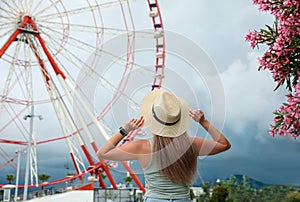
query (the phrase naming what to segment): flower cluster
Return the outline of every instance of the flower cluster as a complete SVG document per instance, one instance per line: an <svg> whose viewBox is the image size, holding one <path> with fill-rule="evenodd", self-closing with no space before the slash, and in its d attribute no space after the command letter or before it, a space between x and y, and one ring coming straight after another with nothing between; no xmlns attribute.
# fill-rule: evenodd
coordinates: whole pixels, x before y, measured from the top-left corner
<svg viewBox="0 0 300 202"><path fill-rule="evenodd" d="M284 103L274 114L276 115L270 133L273 137L275 134L282 135L288 134L292 137L295 138L300 135L300 97L299 99L300 92L299 88L300 84L300 23L300 0L253 0L253 3L259 5L259 10L271 13L276 19L273 26L266 25L266 28L259 31L254 30L246 35L246 40L249 41L252 48L258 47L261 44L266 44L268 49L259 60L259 70L264 69L268 69L271 73L275 82L278 84L275 90L286 82L286 86L290 93L287 96L287 103Z"/></svg>
<svg viewBox="0 0 300 202"><path fill-rule="evenodd" d="M300 105L300 79L299 77L297 85L295 87L295 95L291 94L287 95L288 100L288 103L284 103L280 108L280 109L273 113L277 116L274 119L274 126L273 124L269 135L273 136L277 134L282 136L288 134L292 137L295 138L300 135L300 109L299 111Z"/></svg>

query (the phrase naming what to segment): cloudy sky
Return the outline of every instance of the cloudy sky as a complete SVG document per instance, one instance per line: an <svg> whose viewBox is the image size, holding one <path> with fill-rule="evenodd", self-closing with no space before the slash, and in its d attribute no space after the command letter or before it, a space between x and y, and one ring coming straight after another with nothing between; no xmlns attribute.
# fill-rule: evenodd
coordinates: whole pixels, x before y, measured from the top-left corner
<svg viewBox="0 0 300 202"><path fill-rule="evenodd" d="M203 159L200 165L200 173L205 180L210 180L218 178L225 178L232 174L244 174L266 183L277 184L299 184L299 176L296 171L300 168L298 159L300 150L299 142L287 137L269 137L268 132L269 126L272 121L273 116L272 112L284 101L285 90L273 91L276 85L273 81L268 71L257 71L257 58L263 54L264 46L259 50L252 50L244 38L245 34L250 30L257 29L273 22L272 16L257 10L257 6L253 5L251 1L199 1L195 0L185 1L174 0L171 5L165 1L161 2L166 29L179 33L194 41L198 45L210 56L217 68L224 88L226 104L226 117L223 131L233 145L230 151L216 156Z"/></svg>
<svg viewBox="0 0 300 202"><path fill-rule="evenodd" d="M257 58L262 55L264 48L252 50L249 43L245 41L245 35L250 30L257 29L273 22L273 18L269 14L258 11L256 6L249 0L245 1L235 0L227 2L219 0L212 1L204 0L169 1L165 0L160 1L160 7L166 32L166 48L167 52L166 76L163 82L163 87L172 90L189 101L192 108L202 108L210 120L222 130L233 146L229 151L215 156L200 158L199 175L205 181L213 181L217 179L225 179L234 174L244 174L265 183L276 184L299 184L300 178L297 174L300 167L299 155L300 149L299 143L289 137L272 137L268 135L269 126L272 122L273 116L272 112L284 102L285 88L275 92L273 90L276 86L268 71L257 72L258 63ZM69 163L67 151L59 151L53 148L66 148L65 143L59 142L40 146L42 149L39 153L39 161L44 169L52 176L60 172L63 177L67 171L62 164ZM149 28L149 22L148 13L143 10L148 9L143 1L137 1L134 16L136 21L146 25L141 28ZM37 112L44 115L44 119L40 124L44 130L42 134L47 134L49 128L54 129L57 123L53 121L47 107L37 109ZM152 75L145 75L145 77L132 77L128 84L128 90L132 86L144 85L144 79L152 79ZM208 138L202 130L194 131L196 125L192 125L191 133L197 132L197 136ZM154 62L146 60L142 57L142 61L137 58L137 63L145 66ZM112 14L108 11L103 14L111 19ZM117 124L124 121L123 117L116 120ZM118 112L117 103L113 111ZM141 95L135 101L141 101ZM41 140L46 139L40 136Z"/></svg>

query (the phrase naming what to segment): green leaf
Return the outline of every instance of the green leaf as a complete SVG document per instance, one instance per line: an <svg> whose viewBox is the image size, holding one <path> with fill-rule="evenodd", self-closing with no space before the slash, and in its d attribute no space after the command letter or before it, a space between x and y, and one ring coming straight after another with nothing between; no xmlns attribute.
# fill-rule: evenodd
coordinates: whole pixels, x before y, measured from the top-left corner
<svg viewBox="0 0 300 202"><path fill-rule="evenodd" d="M272 32L265 30L267 29L261 29L262 34L263 33L266 33L270 35L271 33Z"/></svg>
<svg viewBox="0 0 300 202"><path fill-rule="evenodd" d="M274 31L272 27L268 25L266 25L267 29L268 27L269 33L273 35Z"/></svg>
<svg viewBox="0 0 300 202"><path fill-rule="evenodd" d="M273 112L273 114L280 116L284 115L283 114L279 112Z"/></svg>
<svg viewBox="0 0 300 202"><path fill-rule="evenodd" d="M279 90L277 89L283 84L279 83L273 91Z"/></svg>
<svg viewBox="0 0 300 202"><path fill-rule="evenodd" d="M275 126L274 125L273 129L277 129L281 124L282 126L283 120L282 118L281 120L279 120Z"/></svg>

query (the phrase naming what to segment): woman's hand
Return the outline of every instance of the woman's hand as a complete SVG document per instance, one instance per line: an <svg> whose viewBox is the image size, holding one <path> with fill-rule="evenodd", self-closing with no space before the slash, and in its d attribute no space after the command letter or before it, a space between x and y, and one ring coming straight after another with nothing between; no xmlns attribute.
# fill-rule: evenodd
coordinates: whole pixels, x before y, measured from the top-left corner
<svg viewBox="0 0 300 202"><path fill-rule="evenodd" d="M142 146L139 141L132 141L124 145L117 147L118 143L125 137L119 132L117 132L105 143L103 145L97 152L97 156L101 159L114 160L120 161L127 160L137 160L141 156L139 152L143 152L145 151L141 149ZM128 133L139 128L139 127L143 126L144 122L144 118L140 117L139 119L135 118L130 119L123 127Z"/></svg>
<svg viewBox="0 0 300 202"><path fill-rule="evenodd" d="M144 118L142 116L138 119L136 118L132 118L122 127L126 130L125 131L129 133L130 132L137 129L142 126L143 126L144 122Z"/></svg>
<svg viewBox="0 0 300 202"><path fill-rule="evenodd" d="M207 155L211 155L219 153L229 149L231 146L230 142L228 141L226 137L205 118L204 113L202 110L198 109L196 110L190 110L189 113L190 117L197 122L210 134L213 139L213 141L209 140L205 140L201 138L195 138L194 141L195 146L196 144L197 151L199 156Z"/></svg>
<svg viewBox="0 0 300 202"><path fill-rule="evenodd" d="M196 110L190 110L189 113L190 117L197 122L201 124L206 120L204 114L204 112L202 110L198 109Z"/></svg>

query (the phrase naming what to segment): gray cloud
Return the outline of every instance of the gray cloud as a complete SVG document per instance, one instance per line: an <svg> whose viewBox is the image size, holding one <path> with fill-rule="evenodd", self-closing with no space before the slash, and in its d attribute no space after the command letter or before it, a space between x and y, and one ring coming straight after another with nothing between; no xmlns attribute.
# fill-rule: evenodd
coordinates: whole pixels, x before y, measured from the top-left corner
<svg viewBox="0 0 300 202"><path fill-rule="evenodd" d="M220 73L216 76L221 78L225 96L225 108L226 116L223 130L233 144L230 151L219 155L200 159L199 171L204 180L211 180L217 178L226 178L232 174L245 174L268 183L298 183L300 179L295 174L300 166L297 159L300 151L296 141L281 137L271 138L268 134L268 129L273 117L272 112L284 99L284 90L273 92L275 85L270 77L269 72L257 72L257 58L263 50L251 50L249 44L244 40L244 36L248 31L262 27L266 24L272 23L273 19L269 14L262 13L249 1L234 0L230 2L220 1L200 1L196 0L184 1L175 0L171 2L165 1L160 1L163 20L166 30L185 36L199 46L211 59ZM177 58L170 55L167 58L167 68L164 86L175 90L184 97L190 97L191 93L183 92L177 89L176 79L185 80L184 87L193 89L197 96L192 106L206 109L207 116L211 116L211 97L203 80L197 82L199 78L190 79L190 75L185 78L177 64L183 65L185 63L176 63ZM57 144L42 145L37 148L42 148L38 154L41 165L40 170L54 176L58 173L63 177L66 171L63 167L64 163L68 162L69 156L64 140L60 140ZM56 123L52 121L55 113L48 110L51 106L37 107L36 112L44 116L44 120L38 121L41 127L36 131L37 139L42 140L51 137L61 136ZM143 4L137 3L137 8L133 7L135 19L142 24L141 28L148 28L153 25L149 22L148 13L143 10L149 9ZM113 119L118 125L122 120L109 117L109 121ZM205 138L204 132L200 130L197 135ZM5 116L0 116L1 124L5 123ZM8 129L6 134L12 134L14 129ZM147 74L147 82L153 79ZM118 103L118 107L123 106L124 102ZM105 16L113 15L104 11ZM100 136L97 143L101 145ZM14 153L15 147L10 149ZM114 26L120 26L117 22ZM94 95L100 98L102 95ZM218 123L218 117L214 120ZM141 65L143 60L138 61ZM135 73L139 76L146 73L141 74ZM167 48L172 46L167 44Z"/></svg>
<svg viewBox="0 0 300 202"><path fill-rule="evenodd" d="M299 149L296 142L288 137L277 137L273 138L268 135L269 126L273 118L273 112L285 99L284 94L287 92L283 89L273 92L276 85L273 81L268 71L257 71L258 65L257 59L263 52L265 48L258 50L251 50L250 46L244 39L245 34L250 30L257 29L273 23L273 17L267 13L258 11L256 6L252 5L252 1L241 1L235 0L230 2L218 1L191 1L185 2L175 0L172 4L161 2L166 30L171 30L183 35L197 43L214 61L219 71L225 91L226 105L226 115L224 131L232 143L231 150L223 154L201 160L199 172L205 180L210 180L227 177L232 174L245 174L267 183L280 184L298 183L299 179L295 175L299 166L296 159L299 154Z"/></svg>

